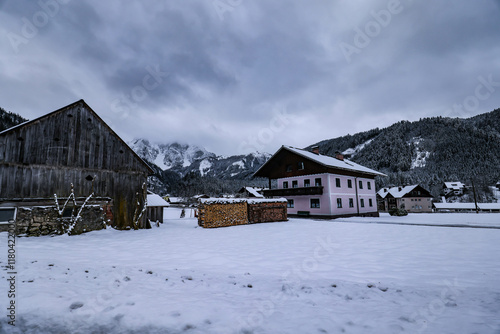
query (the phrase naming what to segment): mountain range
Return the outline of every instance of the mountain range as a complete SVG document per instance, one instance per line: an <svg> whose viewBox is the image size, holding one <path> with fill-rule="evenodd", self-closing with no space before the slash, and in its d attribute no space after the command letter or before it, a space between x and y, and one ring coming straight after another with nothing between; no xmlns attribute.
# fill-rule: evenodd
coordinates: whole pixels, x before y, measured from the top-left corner
<svg viewBox="0 0 500 334"><path fill-rule="evenodd" d="M399 185L420 184L435 196L440 194L443 182L448 181L460 181L470 185L473 181L477 185L483 201L489 201L488 186L493 185L500 180L500 108L490 112L466 119L441 117L424 118L414 122L402 121L382 129L377 128L367 131L321 141L304 147L309 150L312 146L319 145L321 154L334 156L336 151L342 152L346 157L356 162L387 174L387 177L377 177L376 182L377 188ZM220 156L201 147L187 144L173 143L160 144L152 143L145 139L136 139L129 143L130 147L153 168L155 174L149 178L149 188L154 192L179 196L189 196L197 194L219 195L225 193L233 193L244 185L267 186L267 180L251 178L253 174L272 154L255 152L246 155ZM27 120L20 116L6 111L0 108L0 131Z"/></svg>

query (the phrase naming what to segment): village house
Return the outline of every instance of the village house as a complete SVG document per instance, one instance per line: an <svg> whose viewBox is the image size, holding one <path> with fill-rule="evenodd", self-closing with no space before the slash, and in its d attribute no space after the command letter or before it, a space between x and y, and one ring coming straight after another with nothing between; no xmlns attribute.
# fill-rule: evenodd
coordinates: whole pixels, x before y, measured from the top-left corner
<svg viewBox="0 0 500 334"><path fill-rule="evenodd" d="M466 186L461 182L456 181L458 182L444 182L443 187L443 192L445 196L446 197L457 196L461 196L463 195L465 190L466 190Z"/></svg>
<svg viewBox="0 0 500 334"><path fill-rule="evenodd" d="M255 198L264 198L264 195L262 195L263 189L261 188L252 187L248 186L244 186L246 187L242 187L238 192L238 197Z"/></svg>
<svg viewBox="0 0 500 334"><path fill-rule="evenodd" d="M154 173L152 169L82 100L76 102L38 118L0 132L0 215L3 225L8 221L15 222L17 234L37 235L64 233L67 226L72 225L72 232L77 233L104 228L104 221L118 229L140 228L148 226L145 213L146 187L147 176ZM74 216L80 216L78 220Z"/></svg>
<svg viewBox="0 0 500 334"><path fill-rule="evenodd" d="M295 216L311 216L329 218L344 216L378 216L375 188L375 176L386 176L381 173L348 160L339 153L334 157L319 154L319 148L315 147L310 151L283 145L253 176L269 178L269 188L263 191L264 197L283 197L287 199L288 215ZM271 180L277 180L277 189L271 189Z"/></svg>
<svg viewBox="0 0 500 334"><path fill-rule="evenodd" d="M418 213L425 212L432 212L432 196L429 191L428 191L419 185L412 185L408 186L403 186L380 189L377 193L377 200L379 211L387 211L398 208L400 209L404 209L408 212Z"/></svg>
<svg viewBox="0 0 500 334"><path fill-rule="evenodd" d="M147 216L150 222L156 222L163 223L164 215L164 209L171 205L160 196L148 191L147 198Z"/></svg>

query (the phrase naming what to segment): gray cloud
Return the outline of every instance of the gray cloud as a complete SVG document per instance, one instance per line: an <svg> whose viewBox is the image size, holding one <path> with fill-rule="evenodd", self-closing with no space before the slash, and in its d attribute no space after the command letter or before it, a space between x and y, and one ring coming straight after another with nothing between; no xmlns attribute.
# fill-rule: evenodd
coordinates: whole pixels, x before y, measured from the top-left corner
<svg viewBox="0 0 500 334"><path fill-rule="evenodd" d="M492 75L495 82L500 82L500 57L499 0L485 0L457 3L450 0L427 2L387 0L372 1L368 4L343 1L254 1L228 2L224 13L218 12L212 1L197 0L156 2L146 1L123 4L119 2L44 0L40 2L22 0L13 2L0 1L1 38L0 77L1 106L31 118L36 117L80 98L84 99L127 140L140 136L156 141L179 141L202 145L220 154L236 154L243 148L273 151L282 144L305 146L315 141L373 128L387 126L398 120L443 115L466 117L500 107L500 87L476 106L457 114L450 111L454 104L462 104L467 97L473 95L481 77ZM376 16L385 14L392 4L397 4L399 12L391 14L388 24L377 23ZM360 30L370 34L368 45L356 46L356 37ZM23 35L27 19L38 32L29 38ZM341 47L342 43L356 47L358 51L347 58ZM277 126L276 117L284 110L288 116L285 126ZM12 33L25 39L13 47ZM57 3L57 13L48 13L44 8L55 8ZM155 67L161 75L150 74Z"/></svg>

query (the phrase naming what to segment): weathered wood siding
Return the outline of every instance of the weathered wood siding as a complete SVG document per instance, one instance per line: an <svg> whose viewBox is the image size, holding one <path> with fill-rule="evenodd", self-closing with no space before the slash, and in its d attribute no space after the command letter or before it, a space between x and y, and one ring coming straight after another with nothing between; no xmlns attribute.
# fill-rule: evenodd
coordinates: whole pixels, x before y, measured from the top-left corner
<svg viewBox="0 0 500 334"><path fill-rule="evenodd" d="M82 100L39 119L0 133L0 198L43 198L52 197L56 194L65 197L69 195L72 183L74 187L75 195L79 197L88 196L93 190L97 196L106 196L114 199L114 224L119 228L130 226L136 205L136 192L142 193L141 188L151 170Z"/></svg>

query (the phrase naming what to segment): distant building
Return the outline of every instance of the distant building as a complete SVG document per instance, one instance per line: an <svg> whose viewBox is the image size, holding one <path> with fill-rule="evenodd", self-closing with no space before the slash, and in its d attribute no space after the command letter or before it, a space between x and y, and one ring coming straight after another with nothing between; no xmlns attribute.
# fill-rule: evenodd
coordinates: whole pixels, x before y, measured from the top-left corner
<svg viewBox="0 0 500 334"><path fill-rule="evenodd" d="M500 190L500 180L498 183L497 181L496 188Z"/></svg>
<svg viewBox="0 0 500 334"><path fill-rule="evenodd" d="M377 197L378 209L381 211L388 211L392 209L399 208L404 209L409 212L432 212L432 196L429 191L428 191L419 185L411 185L411 186L384 188L380 189L377 193Z"/></svg>
<svg viewBox="0 0 500 334"><path fill-rule="evenodd" d="M378 216L375 188L375 177L385 175L369 168L360 165L346 159L339 153L334 157L319 154L319 148L315 147L310 151L300 149L288 146L282 146L253 176L269 178L269 189L263 191L264 197L285 197L288 202L288 214L298 216L310 216L330 218L345 216ZM271 189L271 179L277 179L278 189Z"/></svg>
<svg viewBox="0 0 500 334"><path fill-rule="evenodd" d="M476 207L475 203L433 203L436 212L476 212ZM489 212L496 213L500 212L500 203L477 203L477 211L482 212Z"/></svg>
<svg viewBox="0 0 500 334"><path fill-rule="evenodd" d="M160 196L156 194L149 192L147 196L147 213L148 219L152 222L158 222L163 223L163 212L165 208L171 205Z"/></svg>
<svg viewBox="0 0 500 334"><path fill-rule="evenodd" d="M466 190L466 186L461 182L444 182L443 187L443 192L446 197L457 196L461 196L463 195L465 190Z"/></svg>
<svg viewBox="0 0 500 334"><path fill-rule="evenodd" d="M264 195L262 194L263 190L262 188L248 187L242 187L238 192L238 193L241 197L254 198L264 198Z"/></svg>

